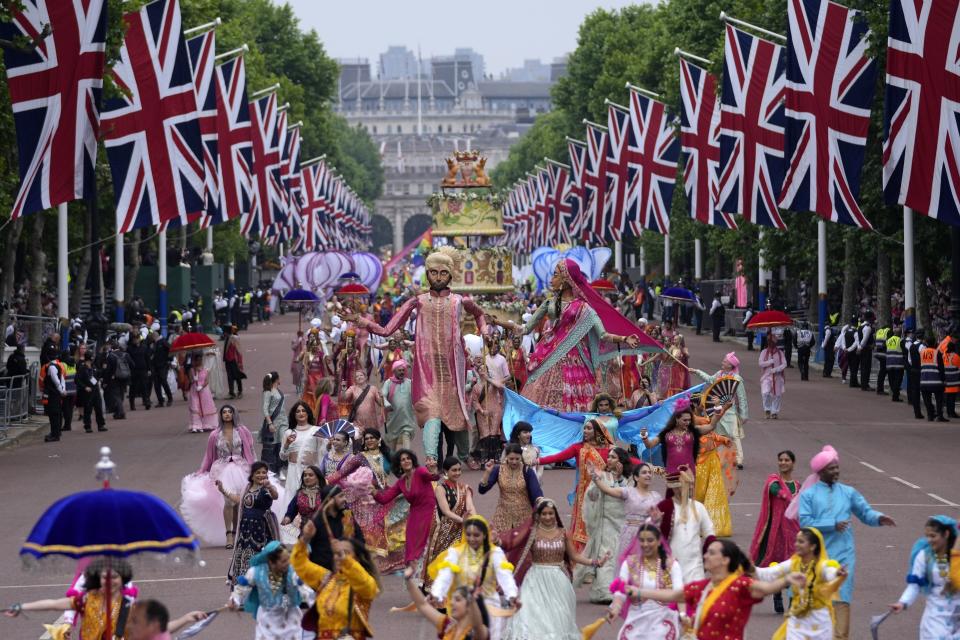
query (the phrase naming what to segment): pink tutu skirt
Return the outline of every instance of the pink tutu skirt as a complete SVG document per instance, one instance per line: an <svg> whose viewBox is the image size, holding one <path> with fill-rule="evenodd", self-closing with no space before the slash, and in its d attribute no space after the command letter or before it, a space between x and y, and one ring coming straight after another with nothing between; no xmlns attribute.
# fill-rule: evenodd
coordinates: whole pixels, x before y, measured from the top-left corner
<svg viewBox="0 0 960 640"><path fill-rule="evenodd" d="M217 459L213 464L209 473L193 473L184 477L181 483L181 502L179 508L182 516L195 535L206 544L213 546L223 546L226 542L226 529L223 518L225 499L216 486L216 481L220 479L226 492L238 496L242 495L248 485L249 467L244 461L226 460ZM270 478L273 485L278 490L278 499L273 501L271 509L281 520L287 506L284 485L271 473ZM235 525L228 528L236 529Z"/></svg>

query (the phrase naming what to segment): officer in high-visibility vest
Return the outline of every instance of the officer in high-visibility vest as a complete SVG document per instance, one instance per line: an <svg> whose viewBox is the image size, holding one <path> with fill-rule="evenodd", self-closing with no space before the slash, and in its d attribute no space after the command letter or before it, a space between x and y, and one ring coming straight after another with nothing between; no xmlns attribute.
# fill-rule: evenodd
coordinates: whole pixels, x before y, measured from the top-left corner
<svg viewBox="0 0 960 640"><path fill-rule="evenodd" d="M887 376L886 365L887 361L886 354L886 341L890 334L890 327L881 327L876 330L874 342L874 358L878 360L879 365L876 386L876 393L879 395L886 395L885 386L885 381Z"/></svg>
<svg viewBox="0 0 960 640"><path fill-rule="evenodd" d="M924 346L920 350L920 390L927 413L927 421L949 422L943 414L945 370L943 355L936 346L936 341L931 333L923 341Z"/></svg>
<svg viewBox="0 0 960 640"><path fill-rule="evenodd" d="M922 330L917 329L916 336L911 329L904 329L904 335L903 348L906 354L905 371L907 379L907 399L913 408L916 420L924 418L921 408L920 379L921 368L920 363L920 352L923 347L921 338Z"/></svg>
<svg viewBox="0 0 960 640"><path fill-rule="evenodd" d="M893 402L901 402L900 393L904 375L905 360L901 336L895 331L891 330L885 342L886 369L887 377L889 381L892 399Z"/></svg>
<svg viewBox="0 0 960 640"><path fill-rule="evenodd" d="M957 418L959 417L955 410L957 394L960 393L960 354L957 353L958 350L956 341L951 341L946 344L946 353L941 354L944 360L944 383L945 387L944 400L946 409L946 413L949 418Z"/></svg>

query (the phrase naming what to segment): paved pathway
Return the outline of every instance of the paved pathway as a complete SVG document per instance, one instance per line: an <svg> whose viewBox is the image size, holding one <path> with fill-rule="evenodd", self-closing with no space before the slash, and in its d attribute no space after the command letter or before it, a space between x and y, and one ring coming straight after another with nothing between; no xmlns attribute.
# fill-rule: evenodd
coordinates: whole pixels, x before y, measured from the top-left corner
<svg viewBox="0 0 960 640"><path fill-rule="evenodd" d="M753 416L761 416L747 424L746 468L732 506L736 542L748 546L757 514L762 484L767 474L775 469L775 454L788 447L799 455L798 478L805 476L807 460L827 442L840 450L843 481L857 486L871 503L897 520L898 528L871 529L856 525L859 558L852 638L868 638L867 620L900 594L910 545L921 532L925 517L938 512L957 516L960 490L956 482L956 453L960 448L960 420L947 424L914 421L908 407L878 396L849 389L814 372L810 382L801 383L796 369L789 369L783 410L780 421L763 421L758 384L757 354L738 346ZM61 595L72 572L21 570L17 550L44 507L66 493L96 487L93 472L99 446L110 445L120 471L116 486L153 492L174 505L178 501L180 478L200 466L206 437L186 432L187 406L179 397L172 407L128 412L127 421L109 422L109 434L68 433L58 445L28 440L21 446L0 451L0 503L5 507L0 530L0 604ZM194 608L212 609L226 601L227 592L223 579L229 559L227 550L203 549L204 567L161 566L138 569L136 578L144 595L165 601L175 616ZM237 404L247 425L258 425L259 380L264 371L279 370L285 391L292 393L289 383L289 341L297 320L289 315L254 326L241 336L249 377L245 396ZM379 637L435 638L435 633L413 614L388 614L387 609L408 602L399 577L384 577L385 591L375 604L371 622ZM713 371L731 344L711 342L708 335L698 337L688 334L693 366ZM35 615L28 619L0 620L0 637L20 640L38 637L49 616ZM226 614L203 637L212 640L252 637L252 623L240 615ZM757 607L746 636L751 639L769 638L779 622L769 602ZM915 638L920 607L886 623L885 638ZM546 471L545 493L557 499L566 495L574 479L571 471ZM577 620L584 625L603 613L602 608L589 604L582 590L578 594ZM476 500L481 513L493 514L495 491ZM614 638L616 632L607 626L596 638ZM479 471L465 475L474 486L479 482Z"/></svg>

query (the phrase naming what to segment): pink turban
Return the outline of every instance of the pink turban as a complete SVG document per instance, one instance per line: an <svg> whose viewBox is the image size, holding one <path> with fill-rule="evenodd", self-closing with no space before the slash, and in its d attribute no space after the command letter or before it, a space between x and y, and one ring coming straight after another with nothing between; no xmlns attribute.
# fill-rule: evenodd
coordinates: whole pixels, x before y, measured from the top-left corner
<svg viewBox="0 0 960 640"><path fill-rule="evenodd" d="M830 445L825 445L820 452L811 458L810 465L812 473L805 479L798 493L792 500L785 512L785 516L793 520L798 521L799 517L799 510L800 496L816 484L819 480L819 473L824 469L834 463L839 461L839 453Z"/></svg>
<svg viewBox="0 0 960 640"><path fill-rule="evenodd" d="M393 364L393 370L400 369L408 369L408 364L405 359L401 358L396 360Z"/></svg>
<svg viewBox="0 0 960 640"><path fill-rule="evenodd" d="M724 361L730 364L733 374L739 374L739 368L740 362L738 358L734 352L730 352L724 356Z"/></svg>

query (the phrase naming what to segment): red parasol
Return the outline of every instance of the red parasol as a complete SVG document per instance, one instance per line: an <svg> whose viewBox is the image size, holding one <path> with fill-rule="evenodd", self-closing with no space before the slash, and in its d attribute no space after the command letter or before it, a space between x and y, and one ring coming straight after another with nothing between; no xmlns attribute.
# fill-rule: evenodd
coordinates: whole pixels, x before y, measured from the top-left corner
<svg viewBox="0 0 960 640"><path fill-rule="evenodd" d="M747 328L752 329L783 327L790 327L794 325L794 320L785 312L773 310L764 310L753 315L747 324Z"/></svg>
<svg viewBox="0 0 960 640"><path fill-rule="evenodd" d="M369 295L370 291L366 286L358 282L351 282L342 286L335 291L338 296L345 295L354 295L356 296Z"/></svg>
<svg viewBox="0 0 960 640"><path fill-rule="evenodd" d="M616 292L617 290L613 282L609 280L600 278L591 282L590 285L595 291L604 295Z"/></svg>
<svg viewBox="0 0 960 640"><path fill-rule="evenodd" d="M175 338L170 348L170 353L198 350L216 346L214 340L205 334L197 332L187 332Z"/></svg>

